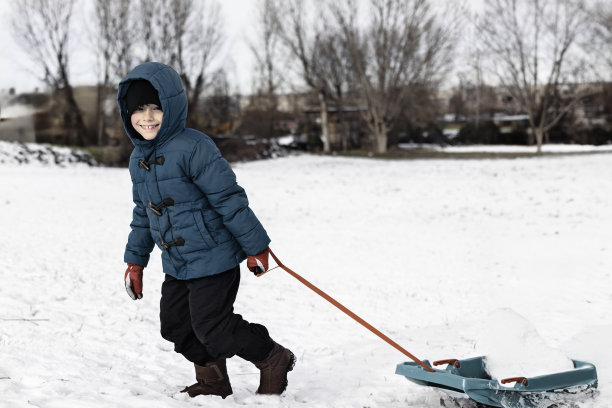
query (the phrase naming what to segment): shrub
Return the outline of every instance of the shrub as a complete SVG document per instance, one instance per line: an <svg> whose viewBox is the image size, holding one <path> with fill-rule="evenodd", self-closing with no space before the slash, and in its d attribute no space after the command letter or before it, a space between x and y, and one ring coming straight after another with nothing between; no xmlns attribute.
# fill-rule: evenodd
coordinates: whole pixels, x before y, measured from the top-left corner
<svg viewBox="0 0 612 408"><path fill-rule="evenodd" d="M481 123L478 127L473 123L467 123L460 129L457 135L453 140L454 143L461 144L498 144L501 140L501 133L498 126L494 123L489 121Z"/></svg>

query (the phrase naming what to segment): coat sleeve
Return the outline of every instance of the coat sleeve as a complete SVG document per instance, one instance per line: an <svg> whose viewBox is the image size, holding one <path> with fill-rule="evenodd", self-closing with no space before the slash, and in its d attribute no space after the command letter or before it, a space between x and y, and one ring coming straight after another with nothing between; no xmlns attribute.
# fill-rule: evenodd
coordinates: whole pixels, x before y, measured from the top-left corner
<svg viewBox="0 0 612 408"><path fill-rule="evenodd" d="M149 220L144 205L138 196L136 185L133 185L132 193L135 206L133 210L133 214L132 221L130 225L131 229L125 251L124 256L124 262L140 265L146 267L148 263L151 251L153 250L155 244L152 238L149 227Z"/></svg>
<svg viewBox="0 0 612 408"><path fill-rule="evenodd" d="M197 145L192 154L189 165L190 176L195 185L203 192L212 207L222 218L224 224L234 237L247 255L255 255L263 251L269 244L270 240L265 230L249 206L247 196L243 188L237 184L236 177L228 162L223 157L212 141L205 141Z"/></svg>

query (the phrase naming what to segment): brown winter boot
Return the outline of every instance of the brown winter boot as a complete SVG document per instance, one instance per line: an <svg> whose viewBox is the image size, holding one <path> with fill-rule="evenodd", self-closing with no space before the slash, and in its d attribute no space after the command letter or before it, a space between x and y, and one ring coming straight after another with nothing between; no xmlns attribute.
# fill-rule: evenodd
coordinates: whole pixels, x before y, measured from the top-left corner
<svg viewBox="0 0 612 408"><path fill-rule="evenodd" d="M195 397L199 395L215 395L220 396L224 399L228 396L232 394L232 388L227 373L226 364L226 360L224 359L215 362L207 363L203 366L195 364L196 379L197 383L187 387L180 392L187 392L190 397Z"/></svg>
<svg viewBox="0 0 612 408"><path fill-rule="evenodd" d="M274 347L266 359L259 362L254 362L255 366L260 370L260 383L257 394L274 394L279 395L284 392L288 384L287 377L287 373L293 369L296 360L294 354L289 350L275 343Z"/></svg>

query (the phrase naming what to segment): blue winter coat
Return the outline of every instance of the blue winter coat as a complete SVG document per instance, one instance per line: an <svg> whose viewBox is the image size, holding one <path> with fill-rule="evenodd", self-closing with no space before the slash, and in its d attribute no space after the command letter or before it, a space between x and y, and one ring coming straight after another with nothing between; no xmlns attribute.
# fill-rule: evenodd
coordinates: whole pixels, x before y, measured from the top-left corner
<svg viewBox="0 0 612 408"><path fill-rule="evenodd" d="M124 256L124 262L146 266L154 244L162 250L163 271L179 279L189 279L218 274L236 266L248 255L258 254L268 246L270 239L259 221L249 207L245 191L237 184L235 175L227 161L223 158L212 140L203 133L185 127L188 106L187 99L180 77L172 68L160 63L150 62L138 66L121 81L118 88L118 103L125 130L135 147L130 158L129 169L133 185L133 200L135 204L129 237ZM148 141L142 138L131 125L131 119L126 109L125 97L130 82L137 79L147 79L158 92L163 113L162 124L155 139Z"/></svg>

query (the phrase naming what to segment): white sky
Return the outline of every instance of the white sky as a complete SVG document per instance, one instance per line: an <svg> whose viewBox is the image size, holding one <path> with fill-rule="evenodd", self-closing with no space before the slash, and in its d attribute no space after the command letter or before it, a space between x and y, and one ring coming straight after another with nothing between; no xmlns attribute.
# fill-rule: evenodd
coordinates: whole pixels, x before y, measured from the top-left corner
<svg viewBox="0 0 612 408"><path fill-rule="evenodd" d="M222 15L227 32L227 41L223 51L227 55L223 59L226 69L231 76L230 83L234 87L239 86L242 92L248 92L251 88L251 72L253 68L253 59L246 38L254 25L250 22L254 16L257 2L253 0L224 0L219 2L222 8ZM16 88L17 92L33 91L36 87L43 88L42 84L36 77L37 67L17 43L12 35L10 18L11 4L14 0L0 0L0 35L2 45L0 49L0 91L5 91L12 87ZM74 35L71 40L72 60L70 76L74 85L92 84L96 82L96 70L95 59L91 50L87 38L78 38ZM75 8L74 20L75 24L83 24L87 21L89 12L88 4L92 4L87 0L76 0L82 6Z"/></svg>
<svg viewBox="0 0 612 408"><path fill-rule="evenodd" d="M223 55L219 59L225 66L233 92L249 93L252 89L254 58L248 44L248 38L253 38L255 34L255 23L258 0L216 0L221 5L223 22L226 29L227 40L222 51ZM15 87L18 93L32 91L37 87L44 88L43 84L36 78L38 68L29 57L16 42L12 34L10 14L12 3L19 0L0 0L0 36L1 40L0 55L0 93L6 92L9 88ZM73 85L90 85L96 83L96 63L88 37L83 34L81 37L73 36L70 44L72 52L71 56L70 77ZM77 0L77 6L74 11L73 22L78 25L86 25L91 13L91 0ZM482 0L465 0L465 4L472 9L482 6ZM434 4L444 5L447 0L433 0ZM86 31L79 28L78 32Z"/></svg>

